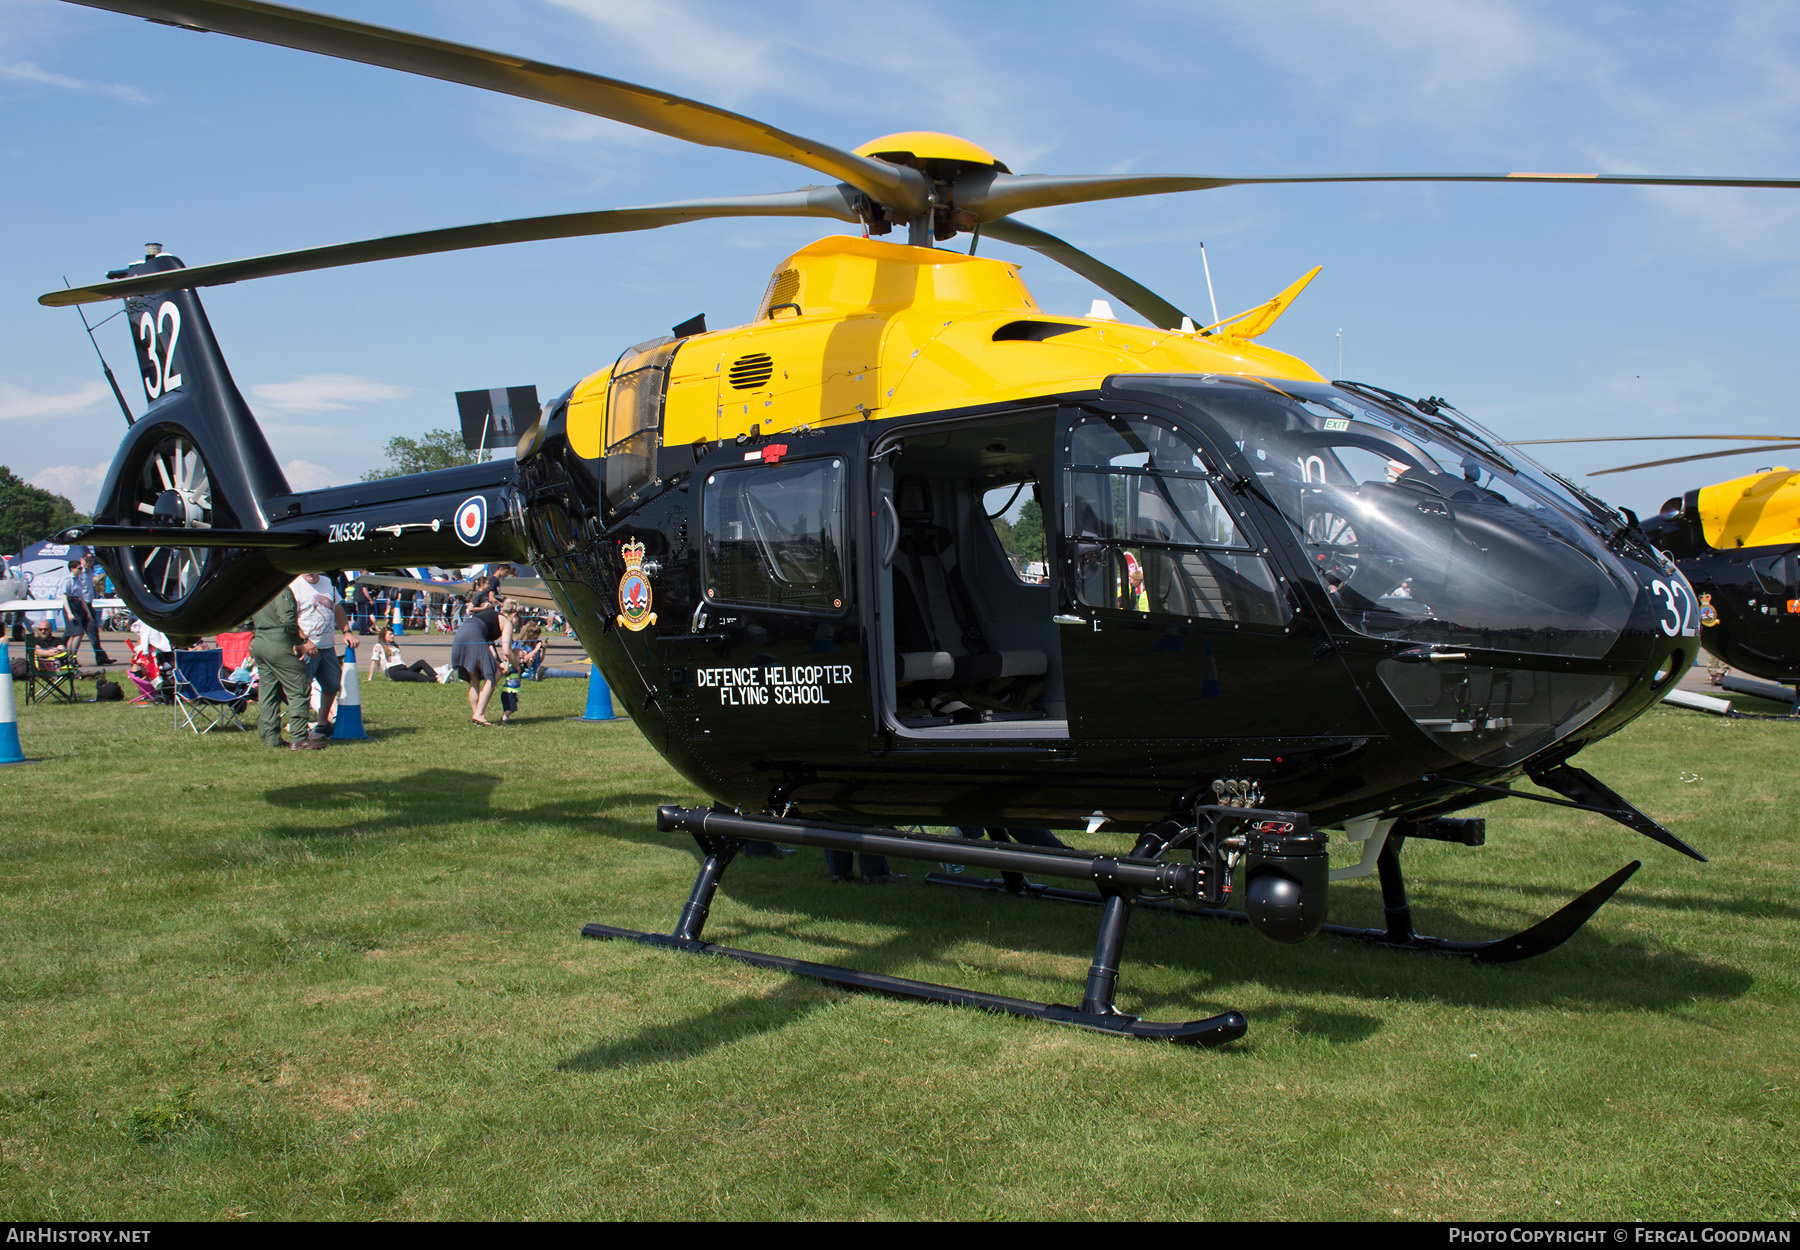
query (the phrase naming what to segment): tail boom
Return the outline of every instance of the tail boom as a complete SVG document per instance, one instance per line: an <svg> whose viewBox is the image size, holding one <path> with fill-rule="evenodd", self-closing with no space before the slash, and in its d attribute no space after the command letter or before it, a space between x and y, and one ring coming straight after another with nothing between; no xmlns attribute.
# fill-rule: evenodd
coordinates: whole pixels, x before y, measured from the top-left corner
<svg viewBox="0 0 1800 1250"><path fill-rule="evenodd" d="M123 571L127 552L137 556L132 568L141 567L146 552L163 549L191 552L204 572L202 591L177 604L164 603L136 577L114 575L122 597L138 615L166 633L184 638L231 628L255 612L290 578L307 572L420 565L458 565L525 559L525 548L514 461L496 462L274 497L262 502L270 518L268 529L194 528L163 524L96 524L64 530L61 540L100 548L108 568ZM232 576L221 578L223 566L233 565Z"/></svg>

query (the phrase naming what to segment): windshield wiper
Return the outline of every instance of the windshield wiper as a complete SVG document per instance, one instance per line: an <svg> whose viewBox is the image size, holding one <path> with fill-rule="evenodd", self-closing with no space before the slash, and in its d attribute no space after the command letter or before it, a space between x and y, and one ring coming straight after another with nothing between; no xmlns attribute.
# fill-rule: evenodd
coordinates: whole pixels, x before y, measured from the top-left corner
<svg viewBox="0 0 1800 1250"><path fill-rule="evenodd" d="M1517 468L1497 446L1479 431L1446 414L1456 412L1455 408L1439 396L1416 400L1373 385L1346 381L1332 383L1364 398L1397 410L1407 419L1418 421L1433 430L1447 435L1466 450L1473 450L1489 456L1510 472L1518 472Z"/></svg>

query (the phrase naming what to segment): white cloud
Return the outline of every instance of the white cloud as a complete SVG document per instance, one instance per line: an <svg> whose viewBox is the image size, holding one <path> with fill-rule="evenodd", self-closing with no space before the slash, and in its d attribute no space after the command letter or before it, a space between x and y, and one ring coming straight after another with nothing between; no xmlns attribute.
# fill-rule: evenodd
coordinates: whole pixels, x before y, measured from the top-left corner
<svg viewBox="0 0 1800 1250"><path fill-rule="evenodd" d="M104 382L92 381L64 393L42 394L0 381L0 420L59 418L84 413L109 394Z"/></svg>
<svg viewBox="0 0 1800 1250"><path fill-rule="evenodd" d="M138 89L125 84L93 83L43 69L31 61L0 63L0 78L71 90L104 94L135 104L148 104L151 98Z"/></svg>
<svg viewBox="0 0 1800 1250"><path fill-rule="evenodd" d="M31 485L65 496L80 510L92 512L96 505L98 493L103 483L111 462L104 462L91 467L68 465L46 467L28 478Z"/></svg>
<svg viewBox="0 0 1800 1250"><path fill-rule="evenodd" d="M857 119L880 116L885 131L897 116L910 119L906 128L953 129L980 118L980 141L1017 171L1040 159L1056 145L1044 141L1039 115L1030 104L1041 83L1020 72L1015 56L986 54L950 17L918 12L916 21L896 23L887 15L834 4L802 4L775 21L764 8L689 0L550 0L551 4L590 22L598 35L592 50L569 48L566 63L685 94L705 103L763 116L770 97L800 102L805 108L798 118L775 115L768 120L846 149L881 132ZM517 124L524 138L549 156L558 146L656 148L667 144L627 138L619 127L540 119ZM817 107L820 101L835 102L822 119Z"/></svg>
<svg viewBox="0 0 1800 1250"><path fill-rule="evenodd" d="M767 60L771 41L724 29L702 18L684 6L638 0L552 0L557 5L592 21L613 37L631 41L637 56L657 71L708 85L709 101L729 100L782 85L782 67Z"/></svg>
<svg viewBox="0 0 1800 1250"><path fill-rule="evenodd" d="M1329 90L1335 101L1369 121L1402 100L1415 119L1456 127L1475 115L1497 112L1524 80L1590 74L1602 59L1595 49L1563 29L1506 0L1444 0L1423 6L1412 0L1367 0L1351 5L1322 0L1232 0L1217 12L1262 54L1315 86Z"/></svg>
<svg viewBox="0 0 1800 1250"><path fill-rule="evenodd" d="M403 398L411 393L409 389L357 376L340 374L313 374L289 382L261 384L250 387L253 398L263 407L277 411L298 413L342 410L367 402Z"/></svg>
<svg viewBox="0 0 1800 1250"><path fill-rule="evenodd" d="M294 459L281 466L291 488L297 491L309 491L340 484L340 476L324 466L299 459Z"/></svg>

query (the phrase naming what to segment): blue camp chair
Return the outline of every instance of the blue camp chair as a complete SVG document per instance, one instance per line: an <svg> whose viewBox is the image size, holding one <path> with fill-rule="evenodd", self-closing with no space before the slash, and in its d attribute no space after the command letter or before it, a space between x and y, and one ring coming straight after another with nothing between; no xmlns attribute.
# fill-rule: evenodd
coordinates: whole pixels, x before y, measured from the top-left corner
<svg viewBox="0 0 1800 1250"><path fill-rule="evenodd" d="M172 695L177 728L184 726L198 734L223 726L242 730L247 728L241 717L248 700L246 689L221 679L222 649L215 648L207 650L178 650L172 653L173 662L170 689Z"/></svg>

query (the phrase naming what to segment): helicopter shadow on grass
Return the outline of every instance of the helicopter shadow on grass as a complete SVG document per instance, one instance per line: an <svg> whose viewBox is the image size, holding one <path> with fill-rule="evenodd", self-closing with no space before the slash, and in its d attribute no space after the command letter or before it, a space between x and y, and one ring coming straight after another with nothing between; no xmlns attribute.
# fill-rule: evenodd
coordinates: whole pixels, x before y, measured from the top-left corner
<svg viewBox="0 0 1800 1250"><path fill-rule="evenodd" d="M1371 999L1444 1000L1501 1007L1551 1003L1664 1009L1692 998L1737 998L1752 982L1744 971L1671 951L1649 952L1639 942L1607 943L1604 911L1566 947L1517 968L1471 966L1463 960L1365 948L1326 936L1308 947L1281 949L1238 927L1142 912L1133 922L1121 985L1120 1006L1153 1019L1193 1018L1231 1009L1233 988L1255 985L1297 994L1343 994L1347 985ZM1055 1003L1078 1000L1098 918L1098 909L921 886L926 864L900 865L914 880L892 887L831 886L815 853L778 860L738 860L726 878L710 939L754 950L801 948L802 956L884 974L917 976ZM269 827L267 834L322 844L504 817L698 857L691 841L657 831L651 813L666 794L627 793L501 808L492 799L504 776L487 771L428 768L394 780L283 787L265 792L270 805L306 813L306 822ZM568 1070L592 1070L681 1054L702 1054L750 1035L778 1030L843 997L844 991L772 972L769 989L587 1049L562 1062ZM1564 898L1556 887L1433 879L1413 904L1419 930L1456 938L1494 937L1539 919L1521 907L1500 903L1498 920L1471 923L1457 917L1431 893ZM1381 1018L1371 1013L1297 1005L1258 1010L1293 1031L1349 1044L1381 1030ZM1003 985L955 958L957 947L998 948L1031 962L1056 961L1058 972L1037 974L1009 968ZM651 916L591 915L588 919L669 928L687 892L676 888ZM892 928L892 936L876 942L848 941L828 931L870 922ZM1133 968L1180 969L1184 985L1168 992L1152 989ZM1340 921L1379 924L1371 898L1357 898ZM1672 907L1670 899L1632 898ZM1566 955L1580 948L1578 965Z"/></svg>
<svg viewBox="0 0 1800 1250"><path fill-rule="evenodd" d="M1643 878L1633 878L1616 897L1615 903L1674 912L1722 913L1751 918L1800 922L1800 906L1774 898L1747 897L1723 891L1708 893L1690 891L1678 893L1653 893L1646 882L1635 893L1632 887L1642 882ZM1460 892L1490 896L1514 895L1545 899L1557 906L1569 896L1558 886L1542 884L1514 884L1489 880L1479 881L1437 876L1432 884L1453 888ZM1422 900L1414 898L1414 907L1417 912ZM1500 936L1497 932L1485 936Z"/></svg>
<svg viewBox="0 0 1800 1250"><path fill-rule="evenodd" d="M1257 985L1287 993L1344 993L1347 988L1376 1000L1439 1001L1493 1008L1568 1007L1582 1005L1593 1011L1626 1010L1669 1011L1696 999L1728 1001L1745 995L1755 980L1744 968L1669 944L1652 945L1635 936L1621 939L1605 907L1557 949L1515 964L1478 964L1459 956L1381 948L1325 933L1304 946L1285 949L1268 944L1245 929L1199 918L1167 917L1172 923L1217 935L1208 942L1216 955L1199 968L1213 994L1229 994L1231 985ZM1454 901L1415 896L1411 904L1416 931L1459 941L1492 939L1527 928L1548 914L1513 904L1483 905L1481 919L1471 920L1455 911ZM1463 901L1474 895L1546 896L1562 903L1570 896L1552 886L1511 886L1444 877L1433 880L1434 888L1457 891ZM1380 928L1379 908L1362 899L1335 923ZM1181 938L1166 931L1153 940L1141 925L1138 956L1145 959L1149 942L1183 943ZM1618 902L1639 903L1643 898L1614 899L1615 916Z"/></svg>
<svg viewBox="0 0 1800 1250"><path fill-rule="evenodd" d="M1133 920L1120 985L1120 1008L1156 1020L1198 1018L1233 1008L1233 998L1254 987L1300 998L1316 995L1485 1007L1669 1011L1695 999L1730 1000L1743 996L1754 980L1741 968L1670 949L1652 949L1639 940L1609 940L1603 911L1563 947L1518 965L1479 965L1451 956L1373 948L1328 935L1295 949L1272 945L1241 926L1144 911ZM919 976L918 965L935 966L923 975L976 989L1066 1003L1078 1000L1100 911L1094 908L918 886L916 880L874 896L866 887L803 889L784 872L798 862L791 860L727 878L721 897L736 904L707 936L723 945L766 951L801 942L817 961L839 961L864 972ZM704 1054L745 1037L787 1027L849 992L767 971L770 989L593 1046L563 1061L561 1070L583 1071ZM1254 1049L1259 1026L1350 1045L1382 1030L1382 1015L1292 1002L1257 1007L1250 1038L1230 1049ZM1436 903L1416 900L1414 914L1419 930L1466 941L1499 936L1542 918L1514 908L1504 921L1472 924ZM1036 975L1009 969L1005 986L985 981L984 969L963 964L950 952L965 944L994 946L1003 940L1007 956L1053 957L1065 971ZM900 930L885 941L858 944L818 931L838 922L891 924ZM1159 991L1132 971L1152 968L1183 973L1180 988ZM1444 887L1556 895L1554 887L1498 887L1445 880ZM816 860L800 870L823 874ZM670 921L680 904L670 899Z"/></svg>
<svg viewBox="0 0 1800 1250"><path fill-rule="evenodd" d="M622 820L600 814L598 798L531 803L521 809L494 805L494 789L512 778L488 771L429 767L403 777L376 780L336 779L324 784L302 784L266 790L263 797L270 806L308 814L308 823L270 825L263 831L276 838L323 839L351 834L362 838L427 827L503 818L626 839L648 830L642 841L667 845L667 836L655 834L653 814L642 820ZM651 813L664 796L645 792L605 795L607 807L625 806Z"/></svg>
<svg viewBox="0 0 1800 1250"><path fill-rule="evenodd" d="M1617 908L1621 905L1665 911L1692 911L1709 915L1719 912L1762 920L1800 920L1800 906L1768 897L1762 900L1726 892L1655 893L1643 877L1633 877L1606 906ZM1494 900L1510 896L1547 901L1546 914L1570 899L1570 892L1552 884L1518 884L1505 881L1478 881L1450 875L1433 875L1429 881L1430 887ZM1381 924L1381 905L1370 892L1363 897L1373 902L1361 909L1368 917L1366 924ZM1436 904L1431 897L1418 897L1416 892L1412 899L1414 916ZM1540 917L1514 907L1520 924L1533 924ZM1513 929L1494 928L1490 933L1474 933L1473 938L1502 937ZM1597 911L1598 920L1607 916L1607 910Z"/></svg>

